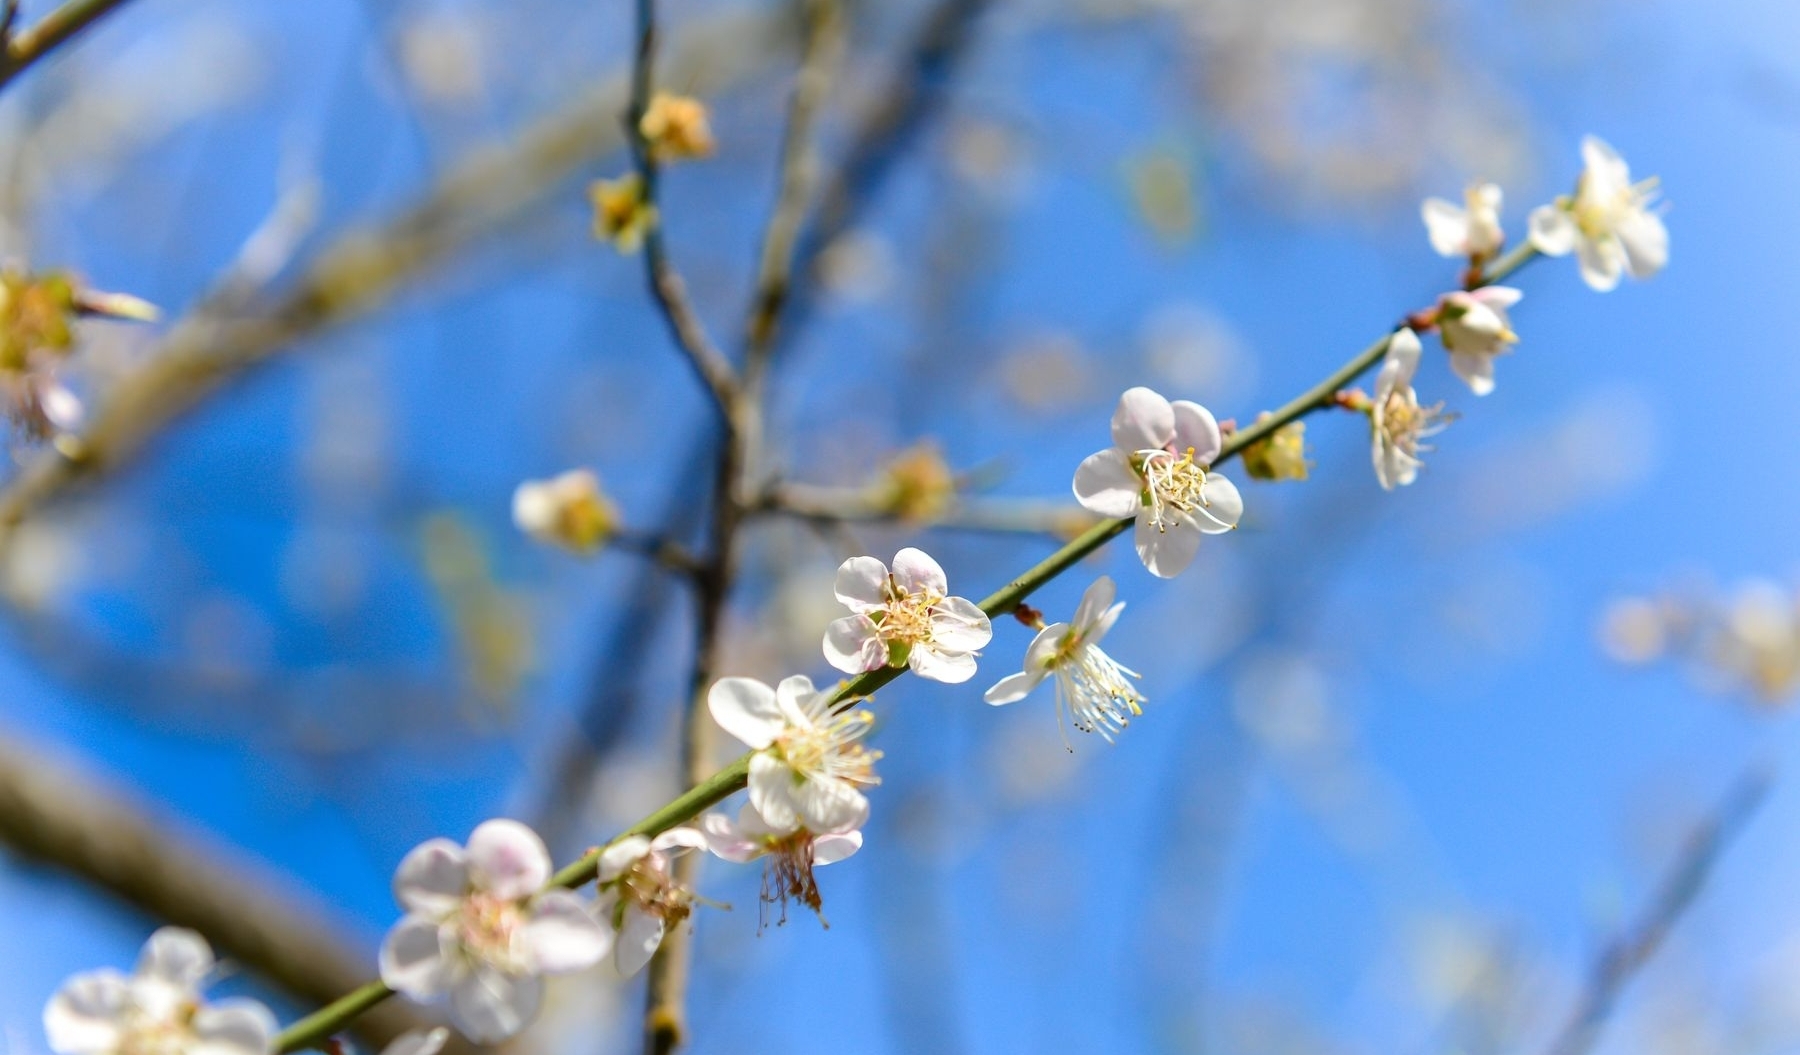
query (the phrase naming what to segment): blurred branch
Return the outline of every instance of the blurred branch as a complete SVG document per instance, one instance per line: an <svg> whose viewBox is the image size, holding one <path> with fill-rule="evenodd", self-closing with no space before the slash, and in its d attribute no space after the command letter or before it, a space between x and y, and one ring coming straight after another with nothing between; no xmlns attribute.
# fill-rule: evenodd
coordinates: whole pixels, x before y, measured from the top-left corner
<svg viewBox="0 0 1800 1055"><path fill-rule="evenodd" d="M943 511L919 516L899 513L885 494L874 488L835 487L788 482L774 485L763 493L752 513L782 515L815 522L891 522L926 528L984 533L1029 534L1069 537L1092 527L1099 518L1085 510L1059 501L1044 500L959 497Z"/></svg>
<svg viewBox="0 0 1800 1055"><path fill-rule="evenodd" d="M628 79L615 74L565 109L520 132L509 147L480 151L450 171L424 199L383 227L348 232L318 256L288 291L228 313L197 312L174 327L147 364L119 381L101 404L88 430L59 449L38 454L0 493L0 546L31 511L83 480L108 473L135 458L156 434L231 380L314 333L370 313L444 261L558 188L582 164L621 145L624 137L615 117L628 97ZM672 76L705 92L747 77L786 51L785 21L765 12L724 15L686 32L671 58Z"/></svg>
<svg viewBox="0 0 1800 1055"><path fill-rule="evenodd" d="M0 840L14 851L88 881L157 920L197 930L224 953L302 1002L328 1001L358 983L368 970L369 956L355 952L338 936L343 931L318 910L269 893L285 884L241 861L226 862L217 851L92 788L87 779L46 761L42 751L0 739ZM409 1007L394 1005L358 1022L356 1031L376 1047L425 1022ZM464 1055L473 1049L459 1040L455 1046Z"/></svg>
<svg viewBox="0 0 1800 1055"><path fill-rule="evenodd" d="M704 563L685 548L665 537L630 531L619 531L610 535L607 540L608 545L646 558L665 569L687 577L697 577L704 572Z"/></svg>
<svg viewBox="0 0 1800 1055"><path fill-rule="evenodd" d="M1547 1050L1547 1055L1583 1055L1593 1047L1625 987L1661 948L1670 932L1699 895L1722 856L1766 797L1771 781L1768 774L1757 770L1737 781L1717 808L1690 833L1680 854L1637 921L1614 939L1602 954L1572 1014Z"/></svg>
<svg viewBox="0 0 1800 1055"><path fill-rule="evenodd" d="M0 57L0 89L34 63L105 15L122 6L127 0L70 0L22 31L10 32L17 12L17 0L8 0L3 11L7 31L4 37L4 50Z"/></svg>

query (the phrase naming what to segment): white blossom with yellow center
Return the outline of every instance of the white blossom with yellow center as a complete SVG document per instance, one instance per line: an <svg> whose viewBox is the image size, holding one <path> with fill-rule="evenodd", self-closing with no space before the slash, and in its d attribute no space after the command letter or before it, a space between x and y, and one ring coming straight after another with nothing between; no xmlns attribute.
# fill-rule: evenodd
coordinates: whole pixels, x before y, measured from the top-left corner
<svg viewBox="0 0 1800 1055"><path fill-rule="evenodd" d="M1115 586L1112 578L1102 576L1085 591L1073 620L1043 626L1028 648L1022 672L1003 678L983 696L990 705L1003 705L1022 699L1050 675L1055 677L1059 729L1066 712L1070 724L1083 733L1096 733L1109 742L1140 713L1144 698L1130 681L1140 675L1118 663L1099 648L1099 642L1114 625L1125 604L1115 602Z"/></svg>
<svg viewBox="0 0 1800 1055"><path fill-rule="evenodd" d="M702 833L691 827L676 827L650 838L639 835L627 836L604 849L598 862L597 880L600 896L593 911L618 936L612 945L614 967L623 976L633 976L651 960L669 928L680 925L689 916L696 898L694 892L677 882L671 869L674 857L707 845Z"/></svg>
<svg viewBox="0 0 1800 1055"><path fill-rule="evenodd" d="M760 899L762 924L766 926L768 906L781 905L781 922L785 922L788 900L798 900L816 913L823 923L822 900L812 868L835 863L854 855L863 845L862 831L855 829L839 832L815 833L806 827L778 828L769 824L751 804L745 804L735 822L723 814L708 814L701 819L701 828L711 852L725 860L740 864L767 858Z"/></svg>
<svg viewBox="0 0 1800 1055"><path fill-rule="evenodd" d="M1511 327L1508 309L1522 298L1522 291L1508 287L1490 286L1471 291L1457 291L1441 296L1437 311L1440 339L1451 356L1452 370L1480 397L1494 391L1494 361L1496 356L1509 352L1518 339Z"/></svg>
<svg viewBox="0 0 1800 1055"><path fill-rule="evenodd" d="M802 826L821 835L858 829L868 815L868 801L859 789L879 783L872 768L881 755L861 745L873 719L867 710L839 712L832 707L833 691L817 691L808 677L798 675L787 678L772 688L752 678L728 677L715 682L708 692L708 707L716 723L755 752L748 770L748 789L751 803L772 829L786 832Z"/></svg>
<svg viewBox="0 0 1800 1055"><path fill-rule="evenodd" d="M853 614L831 622L823 639L823 655L834 668L853 675L904 663L922 677L946 683L963 683L975 674L977 652L991 640L992 628L988 616L966 598L949 596L945 573L935 560L921 550L908 547L896 553L892 570L871 555L852 558L842 563L836 575L835 595Z"/></svg>
<svg viewBox="0 0 1800 1055"><path fill-rule="evenodd" d="M1604 292L1615 289L1623 272L1638 280L1652 276L1667 263L1669 234L1658 212L1653 210L1659 195L1657 178L1632 183L1627 163L1607 143L1591 135L1582 141L1583 169L1575 194L1534 210L1529 221L1531 242L1540 252L1557 257L1575 251L1583 279L1594 290Z"/></svg>
<svg viewBox="0 0 1800 1055"><path fill-rule="evenodd" d="M47 1004L42 1018L49 1048L60 1055L267 1055L279 1027L272 1013L257 1001L239 997L208 1004L201 999L201 985L216 966L212 951L200 934L180 928L165 927L150 935L132 975L106 968L70 977Z"/></svg>
<svg viewBox="0 0 1800 1055"><path fill-rule="evenodd" d="M1390 338L1384 362L1377 376L1370 412L1372 431L1372 455L1375 473L1382 487L1388 490L1413 483L1422 462L1418 455L1431 449L1420 441L1442 430L1451 418L1443 412L1442 403L1429 407L1421 406L1411 383L1421 354L1421 343L1412 329L1402 328Z"/></svg>
<svg viewBox="0 0 1800 1055"><path fill-rule="evenodd" d="M1442 256L1484 259L1497 253L1505 238L1498 219L1503 197L1501 187L1492 183L1470 185L1465 191L1463 207L1441 198L1427 198L1420 211L1433 249Z"/></svg>
<svg viewBox="0 0 1800 1055"><path fill-rule="evenodd" d="M1216 420L1206 408L1190 401L1171 402L1149 388L1134 387L1123 394L1110 424L1115 447L1090 456L1077 468L1072 490L1084 508L1104 516L1135 519L1134 545L1147 570L1160 577L1171 578L1190 565L1203 535L1227 532L1235 528L1242 514L1242 499L1234 483L1209 469L1222 448L1222 436Z"/></svg>

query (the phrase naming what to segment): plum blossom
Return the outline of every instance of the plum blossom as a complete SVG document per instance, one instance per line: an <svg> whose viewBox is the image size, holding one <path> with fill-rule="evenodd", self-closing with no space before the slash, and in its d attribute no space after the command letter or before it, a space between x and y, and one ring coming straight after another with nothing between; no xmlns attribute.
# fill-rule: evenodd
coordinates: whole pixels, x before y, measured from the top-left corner
<svg viewBox="0 0 1800 1055"><path fill-rule="evenodd" d="M1596 291L1605 292L1615 289L1623 272L1638 280L1652 276L1667 263L1669 234L1658 212L1652 210L1660 193L1656 177L1633 184L1627 163L1605 142L1591 135L1584 138L1581 149L1585 167L1574 194L1534 210L1529 220L1531 244L1545 255L1560 256L1576 252L1583 280Z"/></svg>
<svg viewBox="0 0 1800 1055"><path fill-rule="evenodd" d="M874 718L868 710L834 712L832 690L816 690L808 677L798 674L782 680L774 689L752 678L730 677L720 679L709 688L708 705L715 722L754 751L749 767L748 788L751 803L773 831L789 831L802 826L819 833L840 832L859 828L868 815L868 801L859 789L879 783L872 767L881 755L860 744Z"/></svg>
<svg viewBox="0 0 1800 1055"><path fill-rule="evenodd" d="M699 100L688 96L659 91L652 96L639 123L639 129L653 157L660 161L668 161L706 158L714 154L715 144L706 105Z"/></svg>
<svg viewBox="0 0 1800 1055"><path fill-rule="evenodd" d="M1410 328L1402 328L1389 339L1386 356L1376 379L1374 396L1369 409L1372 431L1372 457L1377 478L1383 488L1389 490L1413 483L1421 463L1418 454L1431 449L1420 440L1439 432L1451 420L1443 411L1441 403L1428 407L1421 406L1411 383L1421 354L1421 342Z"/></svg>
<svg viewBox="0 0 1800 1055"><path fill-rule="evenodd" d="M966 598L948 596L947 578L941 566L923 551L908 547L896 553L892 571L875 557L861 556L844 561L836 574L835 595L855 614L835 620L828 627L823 640L824 657L837 670L854 674L905 664L922 677L946 683L963 683L975 674L977 652L991 640L992 628L988 616Z"/></svg>
<svg viewBox="0 0 1800 1055"><path fill-rule="evenodd" d="M612 943L613 965L622 976L633 976L645 966L658 949L669 927L677 926L690 915L696 895L674 876L671 865L675 857L708 844L704 835L692 827L676 827L652 837L630 835L603 849L598 864L599 897L593 912L618 935Z"/></svg>
<svg viewBox="0 0 1800 1055"><path fill-rule="evenodd" d="M862 846L864 836L856 829L818 834L806 827L778 828L769 824L751 804L745 804L735 822L723 814L707 814L700 822L710 851L722 859L740 864L767 857L760 899L763 925L767 923L768 905L779 903L782 909L778 923L785 923L788 900L797 900L818 914L823 924L822 901L812 870L853 856Z"/></svg>
<svg viewBox="0 0 1800 1055"><path fill-rule="evenodd" d="M598 548L617 527L619 518L616 509L601 488L598 476L589 469L573 469L546 480L529 480L520 484L514 493L512 511L515 526L535 540L577 552L590 552Z"/></svg>
<svg viewBox="0 0 1800 1055"><path fill-rule="evenodd" d="M1522 291L1508 287L1490 286L1470 291L1456 291L1442 296L1436 313L1442 343L1451 356L1452 369L1478 396L1490 394L1494 388L1494 358L1509 351L1519 339L1511 328L1508 309L1522 298Z"/></svg>
<svg viewBox="0 0 1800 1055"><path fill-rule="evenodd" d="M1472 184L1465 191L1463 207L1441 198L1427 198L1420 211L1433 249L1444 257L1467 257L1473 260L1486 259L1496 253L1505 240L1498 217L1502 202L1502 189L1494 183Z"/></svg>
<svg viewBox="0 0 1800 1055"><path fill-rule="evenodd" d="M548 850L535 832L517 821L500 819L483 822L471 835L466 848L444 838L428 840L405 856L394 876L395 897L407 911L386 937L378 957L383 983L417 1001L430 1001L449 994L451 1021L472 1040L487 1044L512 1036L532 1020L542 999L542 975L579 971L595 964L608 952L611 936L572 891L545 888L553 870Z"/></svg>
<svg viewBox="0 0 1800 1055"><path fill-rule="evenodd" d="M1204 407L1189 401L1171 402L1149 388L1135 387L1123 393L1111 422L1114 447L1087 457L1078 467L1072 484L1075 495L1087 510L1109 517L1136 517L1134 545L1147 570L1160 577L1173 577L1192 563L1202 535L1222 533L1235 528L1242 514L1242 500L1234 483L1208 469L1223 447L1217 420Z"/></svg>
<svg viewBox="0 0 1800 1055"><path fill-rule="evenodd" d="M50 1049L60 1055L266 1055L279 1028L273 1014L258 1001L238 997L207 1004L201 998L201 986L215 966L212 950L199 934L182 928L164 927L149 936L131 976L110 968L86 972L70 977L46 1005L42 1020Z"/></svg>
<svg viewBox="0 0 1800 1055"><path fill-rule="evenodd" d="M989 689L984 698L990 705L1003 705L1022 699L1050 675L1055 677L1059 729L1066 711L1075 729L1088 733L1097 732L1109 742L1129 723L1129 717L1141 715L1144 699L1128 679L1140 676L1099 649L1099 643L1116 621L1125 604L1114 602L1116 588L1111 577L1101 576L1086 589L1073 620L1042 626L1027 650L1022 672L1006 677Z"/></svg>

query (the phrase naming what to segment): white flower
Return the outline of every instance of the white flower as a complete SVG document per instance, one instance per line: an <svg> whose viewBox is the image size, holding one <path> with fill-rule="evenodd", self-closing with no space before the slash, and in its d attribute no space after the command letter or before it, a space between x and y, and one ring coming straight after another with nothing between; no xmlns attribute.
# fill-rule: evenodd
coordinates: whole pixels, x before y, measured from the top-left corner
<svg viewBox="0 0 1800 1055"><path fill-rule="evenodd" d="M50 1049L62 1055L266 1055L279 1028L271 1012L257 1001L236 997L208 1005L200 997L201 985L214 968L213 952L203 938L189 930L167 926L153 933L145 945L133 975L108 968L71 976L47 1004L42 1020Z"/></svg>
<svg viewBox="0 0 1800 1055"><path fill-rule="evenodd" d="M1603 292L1616 288L1622 271L1637 279L1650 278L1667 263L1669 234L1659 214L1652 210L1659 192L1655 177L1633 185L1626 162L1604 141L1589 135L1582 142L1584 169L1573 196L1560 196L1555 203L1534 209L1529 220L1531 242L1539 251L1556 257L1576 251L1582 276L1591 288Z"/></svg>
<svg viewBox="0 0 1800 1055"><path fill-rule="evenodd" d="M1494 357L1510 351L1518 339L1510 325L1508 309L1522 298L1522 291L1508 287L1490 286L1471 291L1458 291L1442 295L1437 311L1440 336L1445 348L1451 355L1452 370L1478 395L1487 395L1494 390Z"/></svg>
<svg viewBox="0 0 1800 1055"><path fill-rule="evenodd" d="M407 912L389 932L379 953L382 982L415 1000L428 1001L449 993L451 1019L458 1029L477 1042L490 1043L514 1035L534 1018L542 996L541 975L578 971L597 963L608 950L610 936L572 891L544 888L552 873L551 859L543 842L529 827L512 820L489 820L474 829L466 849L447 839L431 839L405 856L394 876L394 895Z"/></svg>
<svg viewBox="0 0 1800 1055"><path fill-rule="evenodd" d="M1505 238L1498 219L1502 201L1502 189L1493 182L1469 186L1465 192L1465 205L1460 207L1442 198L1429 198L1423 203L1421 212L1433 250L1444 256L1485 259L1498 251Z"/></svg>
<svg viewBox="0 0 1800 1055"><path fill-rule="evenodd" d="M771 826L751 804L744 805L736 822L722 814L707 814L700 822L710 851L724 860L739 864L768 856L760 898L762 924L766 925L768 906L778 902L781 906L780 923L785 923L788 900L798 900L818 914L823 924L822 899L811 869L846 859L860 850L864 839L859 829L817 835L804 826L784 829Z"/></svg>
<svg viewBox="0 0 1800 1055"><path fill-rule="evenodd" d="M1006 677L989 689L984 698L992 706L1018 701L1037 687L1047 676L1055 675L1059 729L1066 711L1073 726L1083 732L1097 732L1110 743L1116 733L1128 725L1130 716L1140 715L1143 698L1126 678L1140 676L1108 656L1098 645L1118 617L1125 604L1114 603L1115 587L1110 577L1101 576L1085 592L1073 620L1042 627L1028 648L1022 672Z"/></svg>
<svg viewBox="0 0 1800 1055"><path fill-rule="evenodd" d="M835 596L855 614L835 620L828 626L823 643L824 656L834 668L847 673L862 673L905 662L919 676L946 683L966 682L975 672L977 651L991 640L992 630L988 616L967 599L947 595L947 578L938 563L922 551L908 547L896 553L892 573L877 559L866 555L846 560L837 571Z"/></svg>
<svg viewBox="0 0 1800 1055"><path fill-rule="evenodd" d="M597 474L585 469L575 469L546 480L525 481L515 490L512 509L515 526L536 540L578 552L590 552L599 547L617 526L617 512L601 489Z"/></svg>
<svg viewBox="0 0 1800 1055"><path fill-rule="evenodd" d="M1372 430L1372 455L1375 472L1382 487L1388 490L1413 483L1421 463L1418 454L1431 449L1420 440L1439 431L1451 420L1443 413L1442 404L1422 408L1411 383L1421 352L1421 343L1412 329L1402 328L1389 339L1386 357L1378 374L1370 414Z"/></svg>
<svg viewBox="0 0 1800 1055"><path fill-rule="evenodd" d="M860 827L868 815L868 801L859 789L877 783L872 764L881 756L860 745L874 717L866 710L834 713L831 690L816 691L810 679L799 674L782 680L774 689L752 678L722 677L709 688L708 703L713 718L721 727L756 752L749 765L748 788L751 803L773 830L789 831L802 826L819 833L848 831Z"/></svg>
<svg viewBox="0 0 1800 1055"><path fill-rule="evenodd" d="M1123 394L1110 424L1115 447L1090 456L1077 468L1072 490L1084 508L1107 517L1136 517L1135 547L1147 570L1160 577L1172 577L1188 566L1197 551L1201 535L1222 533L1235 528L1242 514L1242 498L1232 482L1207 470L1223 446L1220 430L1210 411L1190 401L1171 402L1146 387L1134 387Z"/></svg>
<svg viewBox="0 0 1800 1055"><path fill-rule="evenodd" d="M694 828L677 827L657 835L654 839L639 835L627 836L603 850L598 865L599 899L593 911L618 934L613 944L614 965L621 975L630 977L642 969L656 952L668 928L680 924L691 912L695 893L678 883L670 870L673 857L708 844L706 838Z"/></svg>

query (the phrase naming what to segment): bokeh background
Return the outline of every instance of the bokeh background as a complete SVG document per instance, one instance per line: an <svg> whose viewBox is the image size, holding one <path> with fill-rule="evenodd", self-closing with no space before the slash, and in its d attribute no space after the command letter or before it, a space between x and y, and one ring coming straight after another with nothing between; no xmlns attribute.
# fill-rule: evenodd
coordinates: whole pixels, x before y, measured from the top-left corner
<svg viewBox="0 0 1800 1055"><path fill-rule="evenodd" d="M1596 296L1561 259L1521 272L1520 343L1489 398L1470 396L1429 343L1419 390L1460 412L1415 487L1386 495L1371 477L1364 425L1346 414L1311 420L1312 480L1243 486L1248 516L1178 581L1155 581L1118 545L1041 594L1053 619L1105 572L1129 604L1110 651L1143 674L1149 712L1113 747L1082 737L1065 753L1046 696L997 712L979 694L1018 661L1030 634L1007 621L969 686L898 683L877 701L883 779L863 855L822 874L830 931L799 915L757 936L754 873L708 864L703 892L736 908L699 913L692 1051L1458 1053L1545 1051L1610 943L1642 916L1693 831L1749 773L1773 783L1595 1041L1597 1052L1763 1055L1800 1049L1800 803L1790 689L1800 372L1788 323L1800 213L1800 10L1778 0L1709 3L1511 0L849 0L850 51L824 123L830 203L802 240L804 282L781 339L770 425L775 463L796 481L861 488L919 443L961 474L978 509L1069 510L1073 466L1102 445L1117 392L1144 383L1243 421L1295 394L1457 278L1426 244L1417 203L1483 177L1505 184L1508 229L1575 179L1579 136L1596 132L1667 191L1673 260L1655 280ZM517 482L591 465L636 529L697 538L716 439L705 404L646 297L641 263L592 240L584 185L626 168L617 128L631 19L626 3L136 0L0 98L0 231L7 256L149 298L178 321L200 307L252 319L348 251L405 246L356 277L350 309L295 325L120 468L30 512L0 557L0 723L17 775L124 800L175 837L164 864L241 875L367 963L395 913L388 877L407 848L500 814L534 822L567 860L671 795L692 622L686 587L629 552L580 559L527 542L508 521ZM791 4L667 0L665 83L709 101L720 151L663 181L671 249L709 323L735 347L774 179L798 22ZM958 591L978 598L1054 548L1051 532L758 521L727 625L730 673L828 675L817 649L839 560L920 543L940 558ZM9 1051L42 1052L41 1006L68 973L129 962L155 920L93 881L0 846L0 1018ZM523 1050L635 1051L640 987L595 973L563 981ZM90 322L68 377L93 407L189 330ZM297 1014L307 1006L246 969L226 982Z"/></svg>

